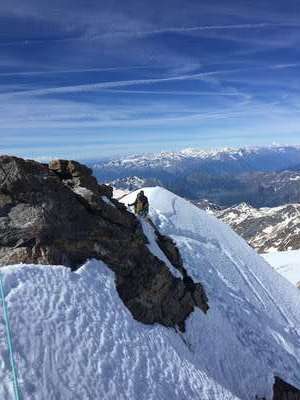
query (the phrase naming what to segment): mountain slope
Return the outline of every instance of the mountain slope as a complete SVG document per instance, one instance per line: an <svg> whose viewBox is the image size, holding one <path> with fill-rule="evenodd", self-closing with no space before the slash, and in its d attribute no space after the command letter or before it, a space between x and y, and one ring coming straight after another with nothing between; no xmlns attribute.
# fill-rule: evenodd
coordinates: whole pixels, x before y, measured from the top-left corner
<svg viewBox="0 0 300 400"><path fill-rule="evenodd" d="M149 188L144 190L150 201L150 216L162 234L168 234L174 239L182 255L185 267L194 281L203 283L210 308L206 314L196 309L186 322L186 332L182 333L159 325L147 326L135 321L119 298L115 288L114 275L101 262L91 261L75 273L63 267L16 266L3 268L5 284L22 390L25 398L38 399L128 399L198 399L211 400L230 399L251 400L257 395L271 400L275 375L296 386L300 387L300 295L297 289L278 274L237 235L226 225L175 195L161 188ZM5 343L0 341L0 370L0 398L10 398L9 365ZM143 228L147 237L151 239L150 225L144 221ZM124 203L133 202L136 192L123 198ZM148 248L159 256L158 250L151 241ZM0 319L0 332L3 337L3 321Z"/></svg>
<svg viewBox="0 0 300 400"><path fill-rule="evenodd" d="M299 356L299 329L296 335L295 327L299 327L299 305L300 299L299 292L274 271L237 235L228 227L216 219L199 210L186 201L160 188L152 188L144 190L152 205L151 218L162 233L170 235L174 239L182 254L184 263L193 280L203 282L209 301L210 309L206 318L201 318L198 313L193 315L187 330L187 338L198 357L197 359L216 380L226 387L234 388L236 394L243 398L250 398L251 388L255 380L258 395L264 395L270 398L270 394L264 392L266 388L265 382L271 380L271 372L283 374L287 380L292 380L299 385L300 379L296 360ZM286 348L281 348L280 342L286 343L290 350L288 358L280 367L279 359L285 359ZM130 203L137 193L133 193L125 199ZM267 369L270 375L266 374Z"/></svg>
<svg viewBox="0 0 300 400"><path fill-rule="evenodd" d="M295 250L300 248L300 204L288 204L283 206L271 208L263 208L257 209L247 204L243 203L220 211L217 210L213 212L220 220L229 225L254 248L261 253L265 253L276 250L280 251Z"/></svg>

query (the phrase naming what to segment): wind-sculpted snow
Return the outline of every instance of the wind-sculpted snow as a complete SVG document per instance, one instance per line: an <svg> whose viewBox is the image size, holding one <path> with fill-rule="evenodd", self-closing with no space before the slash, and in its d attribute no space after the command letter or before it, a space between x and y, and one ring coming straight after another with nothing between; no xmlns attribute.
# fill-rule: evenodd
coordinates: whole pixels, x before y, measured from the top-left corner
<svg viewBox="0 0 300 400"><path fill-rule="evenodd" d="M4 268L6 296L9 308L14 344L22 394L22 399L39 400L81 400L102 399L106 400L207 399L237 399L229 391L223 388L203 371L193 364L193 356L185 342L185 338L174 330L157 325L150 327L136 322L120 300L116 291L113 274L102 262L90 261L74 274L64 267L32 266L16 266ZM5 400L13 399L12 384L10 378L9 360L4 338L4 325L1 319L0 329L0 398Z"/></svg>
<svg viewBox="0 0 300 400"><path fill-rule="evenodd" d="M150 201L150 216L162 234L171 235L180 250L185 267L194 280L203 284L208 296L209 308L207 315L196 309L187 320L185 334L159 325L147 326L135 321L118 296L115 288L114 275L102 262L90 261L75 273L63 267L23 265L2 268L18 369L23 398L34 400L86 400L93 399L116 400L193 400L254 399L256 395L271 400L274 374L296 386L300 387L300 295L298 290L275 271L227 226L184 200L161 188L144 189ZM6 341L0 340L0 399L12 399L12 389ZM160 258L161 254L155 245L151 231L144 220L143 227L150 241L149 248ZM137 194L133 193L123 199L130 204ZM0 337L4 339L4 324L0 318Z"/></svg>

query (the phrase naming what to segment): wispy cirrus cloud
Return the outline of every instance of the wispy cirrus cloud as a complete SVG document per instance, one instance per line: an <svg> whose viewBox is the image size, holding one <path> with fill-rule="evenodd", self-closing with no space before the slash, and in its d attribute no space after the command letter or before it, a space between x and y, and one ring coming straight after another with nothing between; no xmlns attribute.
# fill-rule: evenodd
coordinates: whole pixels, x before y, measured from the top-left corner
<svg viewBox="0 0 300 400"><path fill-rule="evenodd" d="M150 67L146 66L129 66L125 67L120 66L116 67L96 68L91 68L69 69L57 69L53 70L35 71L28 71L4 72L0 72L0 77L9 77L28 76L28 77L53 75L68 74L84 73L97 72L107 72L122 71L138 69L146 69Z"/></svg>
<svg viewBox="0 0 300 400"><path fill-rule="evenodd" d="M97 91L103 89L107 89L123 87L142 85L147 85L166 82L184 81L188 80L203 79L223 74L236 72L240 70L224 70L222 71L213 71L194 74L181 75L158 78L135 79L131 80L111 81L101 82L88 84L84 84L68 86L55 87L40 89L25 90L19 92L15 92L11 95L15 96L22 95L30 95L39 96L55 94L61 94L81 92L88 92Z"/></svg>
<svg viewBox="0 0 300 400"><path fill-rule="evenodd" d="M161 83L199 80L208 80L212 77L217 77L225 75L237 74L258 71L296 68L300 67L300 63L293 63L289 64L277 64L260 66L248 68L239 68L219 70L203 72L192 74L179 75L173 76L154 78L137 79L129 80L96 82L87 84L82 84L67 86L33 89L20 91L11 93L6 93L7 95L18 96L42 96L60 94L66 94L84 92L92 92L109 89L134 86L141 86Z"/></svg>
<svg viewBox="0 0 300 400"><path fill-rule="evenodd" d="M249 23L239 24L217 25L207 25L179 27L166 27L158 29L149 30L141 31L116 31L112 32L102 35L94 36L94 39L98 38L104 36L137 36L158 35L168 33L191 33L205 31L220 31L243 30L276 28L300 28L300 23L291 22L289 23L280 23L262 22L260 23ZM90 39L93 39L91 36Z"/></svg>
<svg viewBox="0 0 300 400"><path fill-rule="evenodd" d="M91 42L103 39L124 38L131 38L138 37L136 38L167 34L185 34L201 32L226 31L253 30L264 30L277 28L277 29L300 28L300 23L292 22L281 23L263 22L258 23L231 24L223 25L211 25L185 26L181 27L171 26L162 27L157 29L143 30L128 29L118 30L113 29L105 32L83 32L74 36L67 37L63 35L60 37L50 37L42 39L25 39L10 41L0 41L0 47L4 47L20 45L27 46L34 43L36 45L45 43L66 42L78 42L76 41L86 42L91 41Z"/></svg>

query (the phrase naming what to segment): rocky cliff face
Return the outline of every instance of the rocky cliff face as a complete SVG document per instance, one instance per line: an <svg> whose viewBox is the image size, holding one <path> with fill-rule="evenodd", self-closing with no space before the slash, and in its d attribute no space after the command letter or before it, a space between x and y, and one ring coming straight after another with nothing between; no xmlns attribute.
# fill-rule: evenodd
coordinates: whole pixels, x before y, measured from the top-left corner
<svg viewBox="0 0 300 400"><path fill-rule="evenodd" d="M187 317L197 307L206 312L208 308L207 298L200 283L194 283L185 271L178 251L172 241L157 232L157 241L169 259L174 262L174 267L181 271L183 279L174 277L166 265L151 253L147 246L147 240L138 219L127 211L126 207L112 198L112 191L110 187L98 184L89 168L74 161L56 160L47 165L32 161L3 155L0 159L0 265L16 263L62 264L74 269L88 258L97 258L102 260L115 272L117 289L121 298L132 314L134 318L144 323L151 324L157 322L167 326L178 326L182 331Z"/></svg>

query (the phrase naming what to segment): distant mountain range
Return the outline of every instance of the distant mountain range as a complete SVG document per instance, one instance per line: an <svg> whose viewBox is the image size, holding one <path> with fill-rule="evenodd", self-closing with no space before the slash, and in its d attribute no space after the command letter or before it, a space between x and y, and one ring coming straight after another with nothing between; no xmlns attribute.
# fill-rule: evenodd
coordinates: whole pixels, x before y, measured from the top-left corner
<svg viewBox="0 0 300 400"><path fill-rule="evenodd" d="M112 183L115 188L130 191L140 187L158 185L173 191L177 194L193 201L200 201L204 199L217 204L228 207L245 201L255 207L272 207L290 203L300 202L300 146L270 146L263 147L232 149L225 149L217 151L208 151L188 149L177 152L166 152L155 154L128 157L112 161L95 163L91 165L96 176L102 182Z"/></svg>

